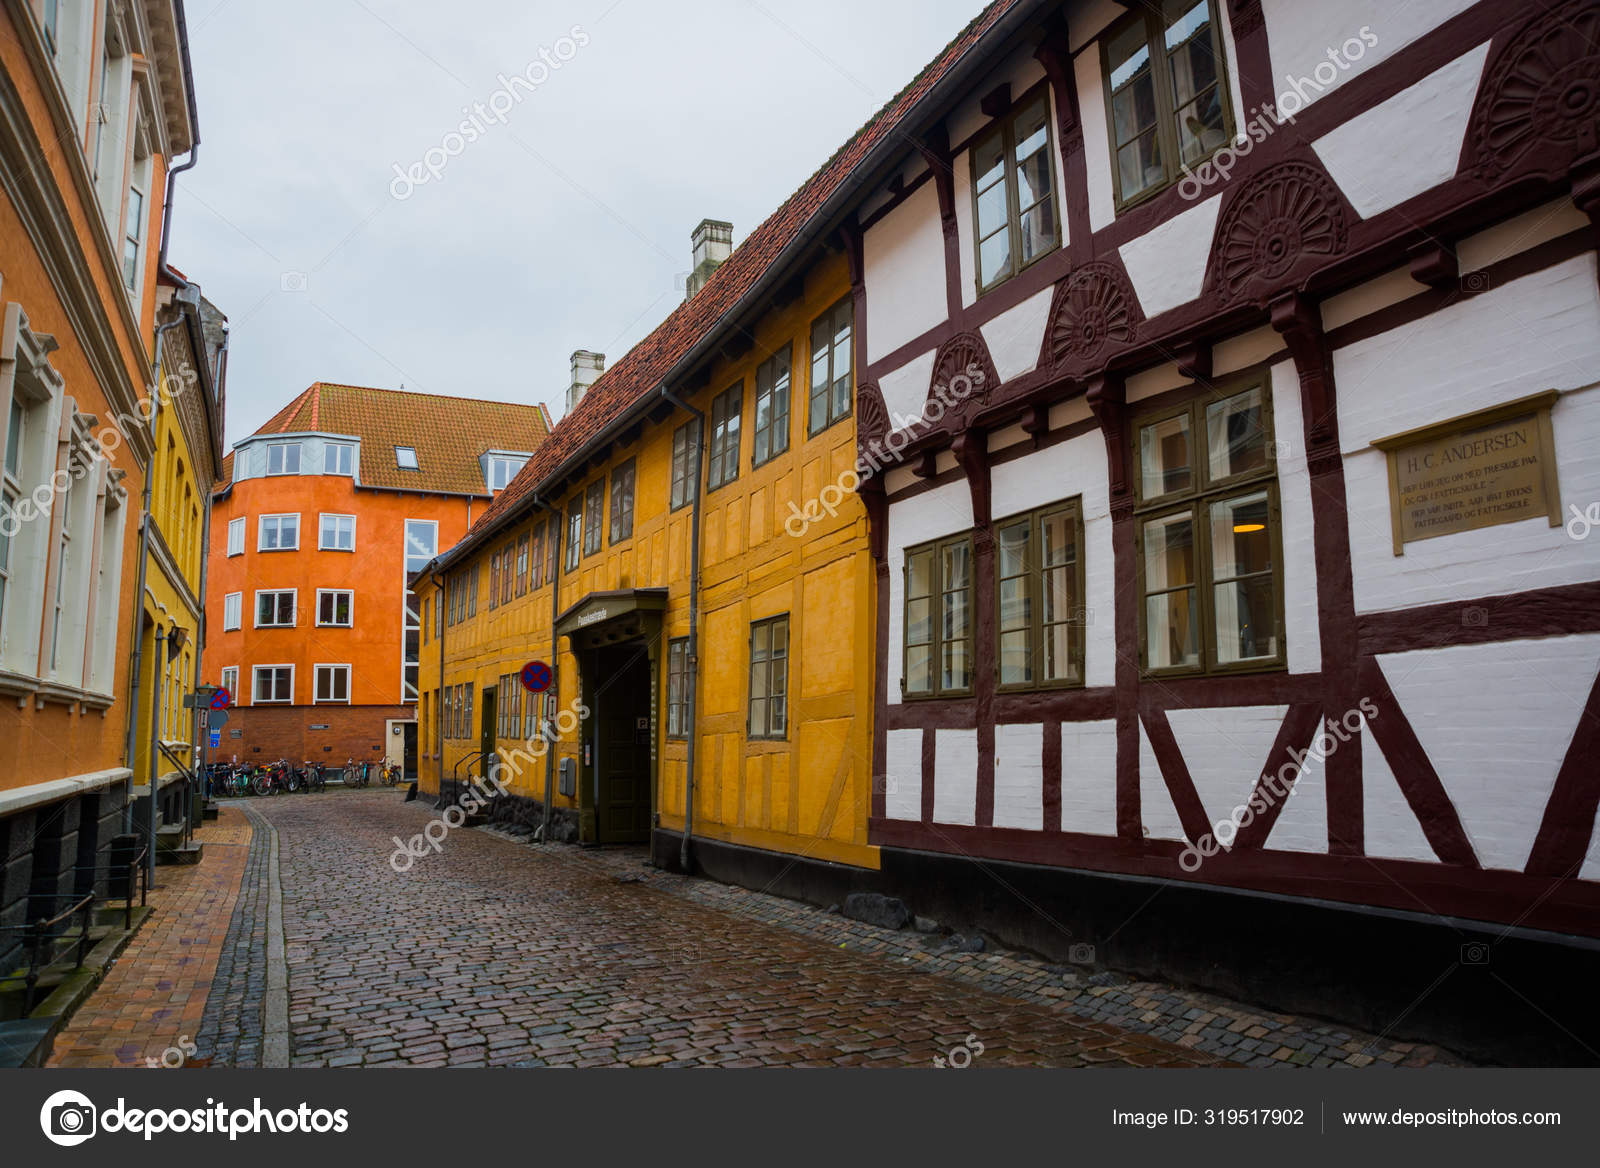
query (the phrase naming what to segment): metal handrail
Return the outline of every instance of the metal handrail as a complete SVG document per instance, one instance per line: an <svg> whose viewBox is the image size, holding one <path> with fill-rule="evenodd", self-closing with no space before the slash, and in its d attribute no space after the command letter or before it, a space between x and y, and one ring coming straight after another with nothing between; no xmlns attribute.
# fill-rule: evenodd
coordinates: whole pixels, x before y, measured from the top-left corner
<svg viewBox="0 0 1600 1168"><path fill-rule="evenodd" d="M24 979L25 987L23 1015L30 1015L35 1005L40 964L40 953L49 937L49 930L78 913L82 913L82 926L77 942L74 969L82 969L88 941L94 894L90 893L77 901L64 911L49 919L36 921L18 926L3 926L9 930L24 930L28 933L29 965ZM56 897L61 894L36 894L42 896Z"/></svg>

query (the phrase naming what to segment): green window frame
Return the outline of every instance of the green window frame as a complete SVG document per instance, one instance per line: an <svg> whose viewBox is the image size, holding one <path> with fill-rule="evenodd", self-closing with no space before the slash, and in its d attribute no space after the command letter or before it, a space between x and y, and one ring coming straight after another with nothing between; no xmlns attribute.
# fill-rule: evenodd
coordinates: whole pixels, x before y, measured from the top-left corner
<svg viewBox="0 0 1600 1168"><path fill-rule="evenodd" d="M790 423L792 343L774 353L757 367L755 377L755 398L753 428L752 468L759 467L790 448Z"/></svg>
<svg viewBox="0 0 1600 1168"><path fill-rule="evenodd" d="M707 475L707 490L714 490L738 478L743 379L713 398L711 414L709 461Z"/></svg>
<svg viewBox="0 0 1600 1168"><path fill-rule="evenodd" d="M811 356L809 388L808 437L812 437L849 416L852 411L853 353L853 297L846 296L812 322L810 333Z"/></svg>
<svg viewBox="0 0 1600 1168"><path fill-rule="evenodd" d="M1021 98L1007 114L973 144L969 154L976 283L979 295L985 294L1059 248L1062 235L1056 188L1056 158L1047 85L1042 83Z"/></svg>
<svg viewBox="0 0 1600 1168"><path fill-rule="evenodd" d="M583 516L583 555L587 557L596 554L602 550L605 500L605 479L597 479L586 488L584 499Z"/></svg>
<svg viewBox="0 0 1600 1168"><path fill-rule="evenodd" d="M903 569L904 597L902 697L912 699L972 695L975 682L975 562L970 531L907 549Z"/></svg>
<svg viewBox="0 0 1600 1168"><path fill-rule="evenodd" d="M1136 417L1131 439L1136 495L1136 554L1139 594L1140 666L1146 675L1205 675L1282 669L1285 665L1281 524L1269 380L1263 376L1199 394L1183 403Z"/></svg>
<svg viewBox="0 0 1600 1168"><path fill-rule="evenodd" d="M1084 683L1085 624L1082 501L1072 498L996 522L996 685L1001 692L1080 686Z"/></svg>
<svg viewBox="0 0 1600 1168"><path fill-rule="evenodd" d="M747 739L783 740L787 736L789 638L790 622L788 614L751 622L749 653L749 693L747 727Z"/></svg>
<svg viewBox="0 0 1600 1168"><path fill-rule="evenodd" d="M670 510L675 511L692 503L698 492L698 468L697 463L700 423L699 418L694 418L675 429L673 440L670 494Z"/></svg>
<svg viewBox="0 0 1600 1168"><path fill-rule="evenodd" d="M566 535L565 571L570 572L578 568L581 557L581 546L583 522L582 497L578 496L571 501L567 510Z"/></svg>
<svg viewBox="0 0 1600 1168"><path fill-rule="evenodd" d="M1232 140L1234 122L1229 95L1228 76L1215 0L1160 0L1118 22L1101 39L1102 72L1116 206L1119 212L1159 193Z"/></svg>
<svg viewBox="0 0 1600 1168"><path fill-rule="evenodd" d="M668 641L667 673L666 736L672 739L687 739L689 669L688 638L678 638Z"/></svg>
<svg viewBox="0 0 1600 1168"><path fill-rule="evenodd" d="M611 472L611 516L609 542L614 545L632 537L634 522L636 463L631 459Z"/></svg>

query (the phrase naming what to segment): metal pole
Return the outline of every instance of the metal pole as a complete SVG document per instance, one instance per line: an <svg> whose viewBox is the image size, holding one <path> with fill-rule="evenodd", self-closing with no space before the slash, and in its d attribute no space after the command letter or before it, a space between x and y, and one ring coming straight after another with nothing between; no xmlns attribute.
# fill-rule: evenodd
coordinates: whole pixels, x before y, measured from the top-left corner
<svg viewBox="0 0 1600 1168"><path fill-rule="evenodd" d="M156 637L152 682L149 763L149 801L146 818L147 830L147 877L153 881L155 864L160 732L159 720L162 691L161 676L164 671L164 654L167 635L165 630L158 626Z"/></svg>

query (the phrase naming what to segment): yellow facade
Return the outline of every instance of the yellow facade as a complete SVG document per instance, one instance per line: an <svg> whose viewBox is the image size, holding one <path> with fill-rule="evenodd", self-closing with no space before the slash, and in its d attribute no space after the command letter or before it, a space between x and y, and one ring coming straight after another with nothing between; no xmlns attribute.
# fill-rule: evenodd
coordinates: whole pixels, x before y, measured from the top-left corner
<svg viewBox="0 0 1600 1168"><path fill-rule="evenodd" d="M743 383L739 477L707 492L702 466L700 631L694 836L876 868L877 858L865 835L871 799L872 632L869 626L874 575L864 509L852 494L800 535L785 531L792 501L801 509L854 468L857 453L853 414L807 437L811 325L850 293L846 262L836 254L812 266L799 297L757 321L749 350L734 359L716 358L702 388L679 396L710 419L713 397ZM688 635L692 505L670 510L674 433L692 417L676 407L629 433L546 503L564 518L595 482L605 483L604 545L569 572L560 559L562 524L548 511L532 512L424 585L422 788L437 793L440 781L476 773L485 692L535 658L555 664L558 711L592 703L592 676L580 691L580 663L566 634L553 649L553 617L597 595L636 589L667 589L659 636L648 646L653 679L650 721L653 823L668 832L683 830L688 741L666 733L667 644ZM751 623L782 615L789 616L787 732L779 739L748 735ZM792 346L788 450L757 467L751 465L756 368L784 346ZM555 598L549 581L506 604L489 605L495 555L517 559L519 542L543 525L545 562L558 564ZM527 720L496 743L509 793L542 802L547 781L541 747L526 741ZM633 462L635 473L633 534L613 545L610 538L612 472ZM440 736L442 687L469 686L475 696L466 736ZM587 725L568 715L553 755L581 763ZM476 613L452 623L448 588L475 575ZM588 786L580 781L576 798L556 795L553 806L578 810L586 838L594 829ZM553 561L550 531L559 533Z"/></svg>

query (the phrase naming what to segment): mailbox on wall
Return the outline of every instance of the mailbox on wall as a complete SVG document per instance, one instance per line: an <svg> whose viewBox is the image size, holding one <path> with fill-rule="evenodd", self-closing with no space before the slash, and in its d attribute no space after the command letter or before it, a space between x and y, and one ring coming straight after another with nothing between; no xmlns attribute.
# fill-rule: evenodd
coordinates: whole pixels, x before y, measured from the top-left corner
<svg viewBox="0 0 1600 1168"><path fill-rule="evenodd" d="M576 759L569 757L565 757L560 760L558 788L559 794L565 797L574 797L576 793L576 772L577 766Z"/></svg>

